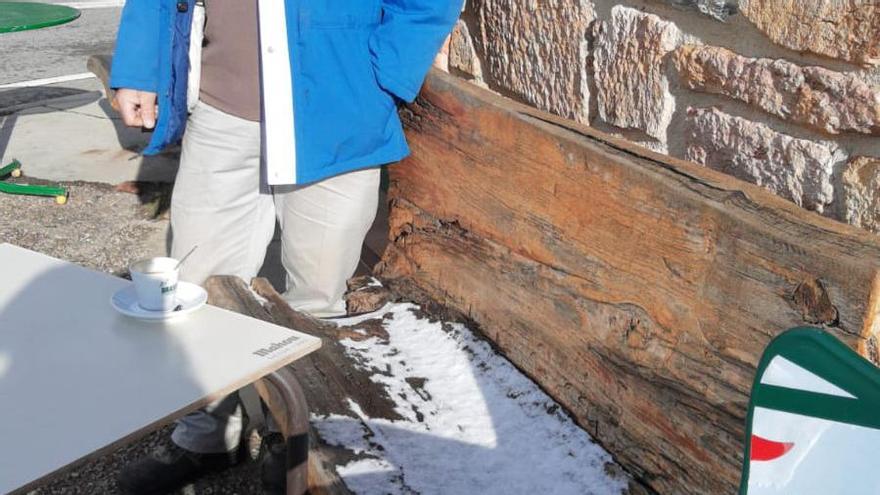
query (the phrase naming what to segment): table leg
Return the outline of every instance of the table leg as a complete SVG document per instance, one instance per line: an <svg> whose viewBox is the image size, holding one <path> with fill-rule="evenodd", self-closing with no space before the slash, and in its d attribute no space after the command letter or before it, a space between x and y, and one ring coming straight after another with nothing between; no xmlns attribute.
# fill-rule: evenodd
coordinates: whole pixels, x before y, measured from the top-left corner
<svg viewBox="0 0 880 495"><path fill-rule="evenodd" d="M309 418L307 403L302 389L291 368L283 368L256 382L254 385L286 440L287 450L287 495L304 495L308 489Z"/></svg>

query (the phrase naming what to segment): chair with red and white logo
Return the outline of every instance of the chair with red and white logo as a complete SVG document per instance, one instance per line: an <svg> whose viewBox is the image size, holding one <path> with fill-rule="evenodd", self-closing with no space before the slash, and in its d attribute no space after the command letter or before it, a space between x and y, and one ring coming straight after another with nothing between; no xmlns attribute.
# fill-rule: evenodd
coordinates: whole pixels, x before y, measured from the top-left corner
<svg viewBox="0 0 880 495"><path fill-rule="evenodd" d="M795 328L780 335L769 344L759 364L748 409L745 454L739 493L743 495L830 495L835 494L858 495L880 495L880 477L875 470L880 456L880 370L827 332L812 328Z"/></svg>

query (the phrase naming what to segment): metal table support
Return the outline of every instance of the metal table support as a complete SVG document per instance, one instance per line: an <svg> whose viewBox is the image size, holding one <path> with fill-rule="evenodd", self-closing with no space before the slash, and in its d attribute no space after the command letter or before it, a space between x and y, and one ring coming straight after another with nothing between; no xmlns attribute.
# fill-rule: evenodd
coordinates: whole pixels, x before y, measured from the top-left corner
<svg viewBox="0 0 880 495"><path fill-rule="evenodd" d="M309 418L308 406L302 389L291 367L285 367L254 383L255 388L265 403L285 439L287 458L287 495L304 495L308 489Z"/></svg>

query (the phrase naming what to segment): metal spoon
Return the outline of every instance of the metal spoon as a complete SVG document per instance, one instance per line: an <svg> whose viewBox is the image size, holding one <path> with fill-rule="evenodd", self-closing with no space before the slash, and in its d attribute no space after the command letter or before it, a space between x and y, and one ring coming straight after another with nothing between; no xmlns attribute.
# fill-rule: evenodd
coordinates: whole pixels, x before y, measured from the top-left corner
<svg viewBox="0 0 880 495"><path fill-rule="evenodd" d="M197 249L198 245L195 245L184 257L180 259L178 263L175 267L175 270L179 269L180 267L189 256Z"/></svg>
<svg viewBox="0 0 880 495"><path fill-rule="evenodd" d="M185 256L181 258L175 267L177 271L187 258L197 249L198 245L195 245ZM183 307L182 303L177 305L177 306L173 308L173 312L181 311Z"/></svg>

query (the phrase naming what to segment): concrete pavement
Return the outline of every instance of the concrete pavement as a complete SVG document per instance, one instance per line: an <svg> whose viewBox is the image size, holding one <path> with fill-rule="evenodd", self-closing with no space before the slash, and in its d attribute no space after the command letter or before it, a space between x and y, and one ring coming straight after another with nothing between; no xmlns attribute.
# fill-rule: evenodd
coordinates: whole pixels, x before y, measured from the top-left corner
<svg viewBox="0 0 880 495"><path fill-rule="evenodd" d="M139 152L146 146L150 135L124 127L104 99L99 81L93 78L82 79L82 74L87 73L86 62L90 55L112 53L122 4L121 0L48 0L52 3L72 5L82 10L82 17L69 24L46 29L0 35L0 102L0 159L4 164L16 157L24 164L24 174L44 179L61 181L80 180L114 184L131 180L158 182L172 182L176 170L178 153L172 150L158 157L142 157ZM37 82L46 78L63 81L52 84ZM35 83L36 87L16 87Z"/></svg>
<svg viewBox="0 0 880 495"><path fill-rule="evenodd" d="M155 157L144 157L140 153L147 143L150 135L124 126L103 96L98 79L89 79L58 87L44 87L31 94L31 89L7 90L8 94L0 93L0 103L17 101L10 93L17 91L29 93L29 100L65 90L73 93L66 96L20 103L16 106L0 106L0 156L5 164L15 157L22 162L25 175L56 181L71 181L78 180L116 184L126 181L171 182L176 171L179 154L175 148Z"/></svg>
<svg viewBox="0 0 880 495"><path fill-rule="evenodd" d="M112 53L115 43L116 34L121 8L84 8L80 18L68 24L39 30L0 34L0 85L30 80L61 76L86 72L85 65L87 59L90 55L102 53Z"/></svg>

